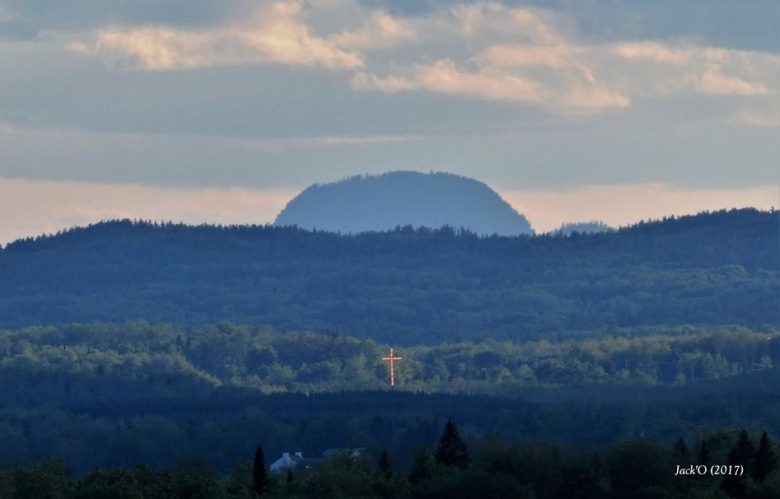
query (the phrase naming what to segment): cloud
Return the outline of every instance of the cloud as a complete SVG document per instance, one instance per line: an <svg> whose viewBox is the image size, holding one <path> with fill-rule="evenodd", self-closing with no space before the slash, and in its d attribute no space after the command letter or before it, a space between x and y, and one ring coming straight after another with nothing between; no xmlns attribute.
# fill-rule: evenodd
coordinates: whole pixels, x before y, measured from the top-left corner
<svg viewBox="0 0 780 499"><path fill-rule="evenodd" d="M554 13L540 9L514 8L491 2L482 2L472 5L459 5L445 12L436 13L428 22L442 36L451 39L451 55L427 62L396 63L389 73L382 75L364 70L352 79L352 86L357 90L376 90L390 93L418 90L492 100L531 104L557 110L574 109L601 109L627 107L631 99L621 91L600 80L591 64L587 47L579 46L563 33L560 20Z"/></svg>
<svg viewBox="0 0 780 499"><path fill-rule="evenodd" d="M594 44L578 40L566 19L552 11L522 7L513 7L491 2L480 2L430 14L428 30L448 39L451 47L448 54L433 61L396 61L384 71L363 71L352 79L352 87L358 90L375 90L391 93L403 91L421 90L493 100L536 104L553 110L622 108L630 105L633 98L679 94L750 97L772 93L778 82L773 72L780 62L779 58L770 54L696 45L690 42L628 41Z"/></svg>
<svg viewBox="0 0 780 499"><path fill-rule="evenodd" d="M780 65L780 57L774 54L710 47L704 47L682 42L645 41L620 43L614 45L611 50L620 58L642 66L637 68L644 77L649 76L650 94L665 95L676 93L695 93L724 96L758 96L773 93L769 86L777 86L776 70ZM615 66L620 67L619 61L614 61ZM642 86L633 81L635 87Z"/></svg>
<svg viewBox="0 0 780 499"><path fill-rule="evenodd" d="M464 100L497 101L560 115L626 109L642 100L698 95L724 102L778 94L777 69L780 59L776 54L706 45L694 35L669 39L597 39L585 36L582 23L563 2L554 2L541 9L488 1L458 3L430 2L425 9L406 9L406 15L397 15L391 3L354 0L314 0L280 1L217 0L209 14L186 14L209 3L198 0L190 7L182 0L172 0L165 9L150 0L140 0L145 14L134 16L122 3L111 17L103 4L88 30L51 29L37 43L61 43L72 55L106 60L108 73L120 69L133 69L143 72L179 71L230 66L282 66L337 71L333 78L322 77L326 84L365 93L396 94L402 93L441 94ZM22 1L7 2L12 16L33 17L33 10ZM721 114L721 121L732 120L733 108ZM353 98L362 104L373 99L361 95ZM323 91L312 81L312 95Z"/></svg>
<svg viewBox="0 0 780 499"><path fill-rule="evenodd" d="M696 87L703 93L714 95L735 95L746 96L765 95L769 92L766 86L759 82L753 82L747 81L738 77L723 74L718 66L712 66L699 76L697 80Z"/></svg>
<svg viewBox="0 0 780 499"><path fill-rule="evenodd" d="M629 42L625 43L619 43L614 46L614 52L623 58L637 60L646 60L658 63L664 63L676 65L683 65L689 62L692 54L691 50L686 50L670 46L667 44L656 42Z"/></svg>
<svg viewBox="0 0 780 499"><path fill-rule="evenodd" d="M753 127L757 127L780 128L780 104L776 103L774 105L770 105L769 109L755 110L744 110L735 114L730 121L733 125L741 125Z"/></svg>
<svg viewBox="0 0 780 499"><path fill-rule="evenodd" d="M362 28L352 31L345 31L330 37L329 41L341 48L361 50L392 47L417 40L419 35L416 28L408 21L391 15L383 11L376 11L368 15L368 19Z"/></svg>
<svg viewBox="0 0 780 499"><path fill-rule="evenodd" d="M189 28L160 25L103 28L90 41L76 40L67 45L73 53L98 55L114 62L149 71L182 70L205 67L247 65L270 63L352 71L351 86L354 90L390 93L421 91L495 101L528 104L556 111L628 108L634 99L679 94L751 97L776 92L777 80L773 71L780 59L770 54L696 45L690 41L626 40L604 43L585 42L579 38L570 18L554 11L538 8L514 7L491 1L462 4L405 17L394 16L382 8L373 10L351 0L263 3L253 14L217 27Z"/></svg>
<svg viewBox="0 0 780 499"><path fill-rule="evenodd" d="M307 66L334 69L353 69L363 67L362 56L357 52L341 48L337 43L314 34L301 18L302 5L295 2L279 2L257 11L251 19L244 23L223 28L198 30L188 30L159 26L136 28L113 28L102 30L97 34L92 51L97 55L120 61L128 58L139 68L149 70L178 70L204 67L266 63L270 62L293 66ZM83 45L77 45L77 52L84 53Z"/></svg>
<svg viewBox="0 0 780 499"><path fill-rule="evenodd" d="M477 72L465 72L458 69L453 61L445 58L427 66L422 65L417 67L416 81L418 86L427 90L452 94L465 94L493 100L505 100L527 102L539 102L542 98L542 92L540 87L537 83L519 76L500 72L493 72L488 69Z"/></svg>

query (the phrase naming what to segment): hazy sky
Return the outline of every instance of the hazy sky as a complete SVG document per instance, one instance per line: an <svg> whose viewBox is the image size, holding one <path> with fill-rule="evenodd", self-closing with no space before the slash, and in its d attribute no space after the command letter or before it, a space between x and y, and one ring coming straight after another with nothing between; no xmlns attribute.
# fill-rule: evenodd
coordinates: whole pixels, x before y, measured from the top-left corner
<svg viewBox="0 0 780 499"><path fill-rule="evenodd" d="M547 230L567 221L598 218L616 226L643 218L735 206L777 207L780 164L780 3L775 1L671 0L564 0L521 2L484 2L319 0L275 3L244 0L0 0L0 242L103 219L120 217L230 223L269 222L291 197L311 183L336 180L353 174L393 170L448 171L484 180L527 216L536 230Z"/></svg>

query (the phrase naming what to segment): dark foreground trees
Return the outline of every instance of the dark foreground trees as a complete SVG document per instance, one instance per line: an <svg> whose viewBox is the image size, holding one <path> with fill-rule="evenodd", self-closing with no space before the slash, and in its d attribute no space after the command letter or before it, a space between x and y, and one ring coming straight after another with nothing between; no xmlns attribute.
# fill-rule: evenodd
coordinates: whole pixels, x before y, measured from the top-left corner
<svg viewBox="0 0 780 499"><path fill-rule="evenodd" d="M540 443L510 443L492 439L467 438L474 451L467 467L448 465L434 458L430 451L418 450L411 470L392 468L388 452L351 457L345 454L321 463L312 470L295 470L295 480L285 479L285 474L264 476L263 498L295 499L302 498L334 499L338 498L499 499L508 498L565 499L714 498L771 499L780 497L780 471L774 458L779 448L767 434L740 433L734 430L723 430L702 436L691 444L700 449L705 443L713 463L744 465L740 458L752 463L751 472L738 477L714 475L709 472L698 476L679 476L675 474L680 456L679 446L643 440L624 441L592 453ZM0 467L0 497L4 499L201 499L251 499L257 491L255 476L258 468L247 461L238 463L231 474L219 477L201 458L184 458L171 471L141 466L130 468L97 468L77 478L62 463L51 461L28 467ZM760 442L748 457L739 457L739 451L756 440ZM454 423L449 422L442 436L452 439Z"/></svg>
<svg viewBox="0 0 780 499"><path fill-rule="evenodd" d="M254 493L260 496L267 490L267 473L263 448L259 445L257 445L255 451L252 473L252 484Z"/></svg>
<svg viewBox="0 0 780 499"><path fill-rule="evenodd" d="M470 460L467 446L460 435L456 425L452 420L448 420L441 436L434 456L437 462L448 467L453 466L458 468L465 469L468 465Z"/></svg>

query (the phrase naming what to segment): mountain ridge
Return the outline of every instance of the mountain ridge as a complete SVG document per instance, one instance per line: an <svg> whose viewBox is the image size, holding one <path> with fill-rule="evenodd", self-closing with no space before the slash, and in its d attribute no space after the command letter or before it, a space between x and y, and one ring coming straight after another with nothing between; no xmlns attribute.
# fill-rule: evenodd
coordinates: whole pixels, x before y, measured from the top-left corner
<svg viewBox="0 0 780 499"><path fill-rule="evenodd" d="M224 321L265 325L281 330L337 330L346 334L400 344L432 343L489 338L509 339L534 338L608 326L742 324L750 327L780 323L776 300L780 293L778 212L735 210L645 223L602 235L481 237L467 231L400 228L389 232L346 235L267 226L216 227L125 222L108 222L47 237L15 241L0 251L0 328L76 322L130 320L143 317L151 321L196 325Z"/></svg>

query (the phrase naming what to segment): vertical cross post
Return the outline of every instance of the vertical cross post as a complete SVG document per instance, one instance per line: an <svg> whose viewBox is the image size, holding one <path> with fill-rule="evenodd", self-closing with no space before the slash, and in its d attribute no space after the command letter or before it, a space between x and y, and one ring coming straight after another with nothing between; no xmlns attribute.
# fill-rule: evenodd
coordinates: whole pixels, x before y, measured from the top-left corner
<svg viewBox="0 0 780 499"><path fill-rule="evenodd" d="M403 359L399 356L395 356L393 348L391 346L388 358L383 356L382 361L388 361L390 365L390 383L391 389L394 389L395 384L394 363Z"/></svg>

